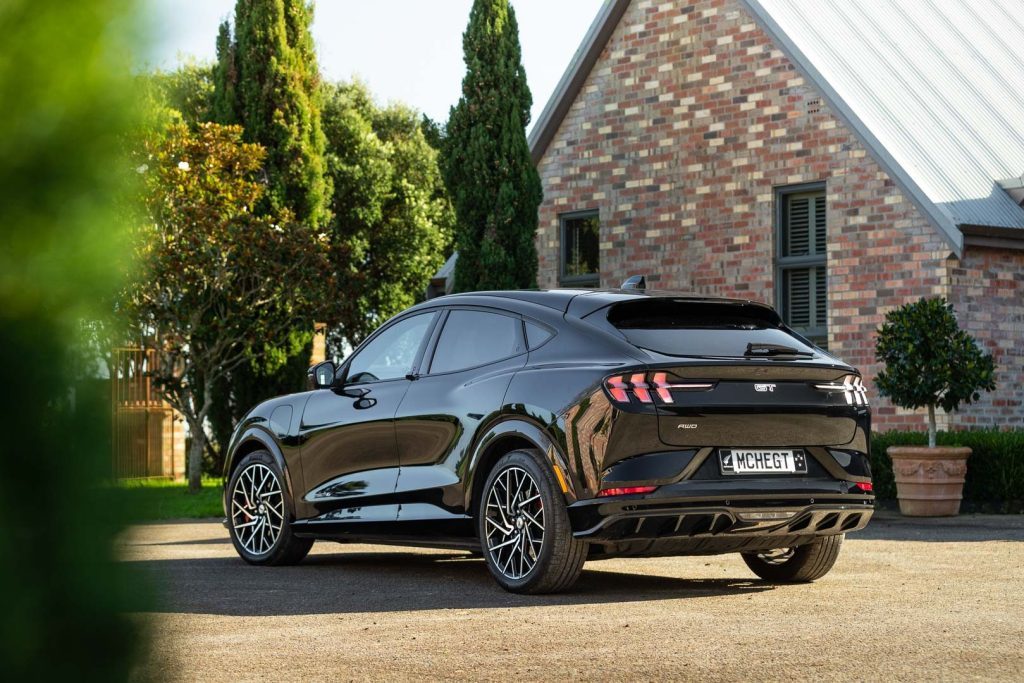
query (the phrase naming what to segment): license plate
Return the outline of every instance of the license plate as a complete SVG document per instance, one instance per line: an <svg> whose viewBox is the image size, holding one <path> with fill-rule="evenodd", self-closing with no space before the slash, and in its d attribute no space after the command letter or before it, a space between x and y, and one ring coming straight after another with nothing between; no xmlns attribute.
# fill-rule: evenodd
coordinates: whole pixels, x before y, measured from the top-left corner
<svg viewBox="0 0 1024 683"><path fill-rule="evenodd" d="M753 449L720 449L719 453L721 474L726 475L757 474L792 473L807 473L806 455L801 450Z"/></svg>

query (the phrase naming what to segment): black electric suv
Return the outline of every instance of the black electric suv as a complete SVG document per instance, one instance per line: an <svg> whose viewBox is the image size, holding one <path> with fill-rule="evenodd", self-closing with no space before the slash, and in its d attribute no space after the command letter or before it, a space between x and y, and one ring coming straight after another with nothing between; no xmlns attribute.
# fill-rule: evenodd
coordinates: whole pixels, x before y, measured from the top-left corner
<svg viewBox="0 0 1024 683"><path fill-rule="evenodd" d="M865 527L874 509L869 464L870 413L859 372L787 328L772 307L750 301L626 289L483 292L448 296L417 305L384 324L337 368L329 361L310 368L310 391L272 399L255 407L236 428L226 463L225 521L238 554L250 564L278 565L300 562L316 539L441 547L479 552L499 584L511 592L538 593L565 590L578 578L585 560L619 556L741 554L752 571L763 579L781 582L813 581L830 571L845 534Z"/></svg>

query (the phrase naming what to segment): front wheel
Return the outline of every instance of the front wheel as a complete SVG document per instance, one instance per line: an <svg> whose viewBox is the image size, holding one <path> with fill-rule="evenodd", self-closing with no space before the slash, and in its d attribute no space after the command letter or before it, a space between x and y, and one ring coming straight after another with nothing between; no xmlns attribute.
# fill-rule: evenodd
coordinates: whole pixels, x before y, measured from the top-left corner
<svg viewBox="0 0 1024 683"><path fill-rule="evenodd" d="M283 565L299 563L308 553L314 541L295 536L290 526L293 519L291 499L281 469L269 452L261 450L245 456L233 473L229 483L227 499L229 527L232 543L242 559L253 565Z"/></svg>
<svg viewBox="0 0 1024 683"><path fill-rule="evenodd" d="M499 585L511 592L533 594L558 592L569 588L580 576L589 545L573 536L563 496L550 467L539 453L531 451L513 451L501 458L489 475L484 487L477 521L482 550L489 569Z"/></svg>
<svg viewBox="0 0 1024 683"><path fill-rule="evenodd" d="M749 568L759 577L768 581L783 583L812 582L822 577L830 571L836 561L844 538L843 534L818 537L810 543L796 547L741 554L743 559Z"/></svg>

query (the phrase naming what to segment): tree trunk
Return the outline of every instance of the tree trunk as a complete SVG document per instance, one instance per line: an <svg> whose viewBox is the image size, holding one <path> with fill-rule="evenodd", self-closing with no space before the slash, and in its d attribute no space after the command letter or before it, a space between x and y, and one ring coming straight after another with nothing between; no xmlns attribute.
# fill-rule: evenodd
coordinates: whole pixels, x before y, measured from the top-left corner
<svg viewBox="0 0 1024 683"><path fill-rule="evenodd" d="M930 448L936 447L936 436L937 430L936 426L935 405L929 405L928 408L929 428L928 435L928 443Z"/></svg>
<svg viewBox="0 0 1024 683"><path fill-rule="evenodd" d="M202 460L205 449L206 441L206 435L201 423L197 425L190 422L191 440L188 457L188 486L189 492L193 493L198 492L201 488Z"/></svg>

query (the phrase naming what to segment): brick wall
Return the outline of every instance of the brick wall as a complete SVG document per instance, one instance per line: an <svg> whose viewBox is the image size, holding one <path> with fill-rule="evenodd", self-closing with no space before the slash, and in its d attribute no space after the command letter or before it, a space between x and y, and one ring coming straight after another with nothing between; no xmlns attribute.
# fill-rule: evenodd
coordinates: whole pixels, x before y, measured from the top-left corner
<svg viewBox="0 0 1024 683"><path fill-rule="evenodd" d="M982 258L966 270L949 267L951 249L735 0L705 0L691 3L633 0L539 164L544 191L537 242L540 286L558 286L559 213L595 208L601 217L601 286L616 286L630 274L647 273L649 286L774 301L774 189L813 181L826 183L828 236L829 347L865 373L869 386L877 368L874 361L874 333L888 310L924 295L950 295L951 279L970 280L978 269L1000 267ZM921 427L923 417L893 407L873 393L877 427ZM1019 388L1013 405L985 407L1021 417ZM1015 352L1019 374L1021 352L1003 348L1004 358ZM1016 340L1022 340L1018 311Z"/></svg>
<svg viewBox="0 0 1024 683"><path fill-rule="evenodd" d="M949 267L952 293L951 298L962 326L968 330L994 358L997 365L996 391L983 395L979 402L957 413L953 419L956 426L973 427L990 427L994 426L1024 428L1024 253L984 248L968 248L962 261L949 259Z"/></svg>

